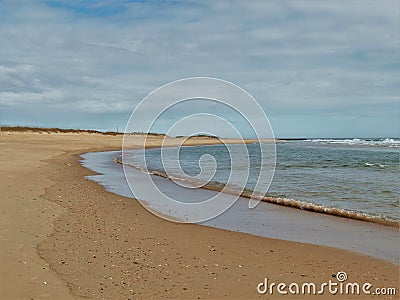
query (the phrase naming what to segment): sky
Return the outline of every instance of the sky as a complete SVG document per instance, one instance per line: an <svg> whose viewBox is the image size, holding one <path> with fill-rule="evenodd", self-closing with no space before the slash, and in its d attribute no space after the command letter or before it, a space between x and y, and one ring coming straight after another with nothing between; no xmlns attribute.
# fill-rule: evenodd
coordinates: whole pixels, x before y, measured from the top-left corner
<svg viewBox="0 0 400 300"><path fill-rule="evenodd" d="M400 137L400 63L399 58L400 32L400 1L393 0L327 1L231 1L139 0L118 1L88 0L76 1L60 0L48 1L2 0L0 4L0 116L2 125L18 125L109 130L124 129L133 110L144 97L162 85L187 77L214 77L229 81L244 89L256 99L268 117L276 137ZM174 120L192 112L191 105L177 107L177 113L167 113L161 117L155 130L166 133ZM240 127L239 117L220 109L221 114ZM207 101L200 111L213 112L215 107ZM200 120L195 129L201 131L202 124ZM252 114L245 116L252 123ZM221 127L217 134L226 134Z"/></svg>

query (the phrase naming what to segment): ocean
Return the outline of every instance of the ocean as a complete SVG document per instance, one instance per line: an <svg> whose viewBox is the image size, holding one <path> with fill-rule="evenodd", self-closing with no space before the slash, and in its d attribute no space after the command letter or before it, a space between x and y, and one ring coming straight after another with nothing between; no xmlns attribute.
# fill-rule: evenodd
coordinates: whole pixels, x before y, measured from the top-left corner
<svg viewBox="0 0 400 300"><path fill-rule="evenodd" d="M399 205L400 194L399 175L399 161L400 139L314 139L277 142L276 147L276 164L275 171L271 184L269 176L259 177L261 167L273 167L272 162L268 159L261 160L261 145L256 143L247 145L250 168L248 173L247 160L231 162L230 157L241 157L242 153L231 154L236 151L243 151L243 147L231 145L228 149L225 145L215 145L196 147L183 147L179 149L179 159L175 157L176 149L164 148L162 160L160 148L125 152L125 164L149 173L182 181L186 181L194 185L218 190L225 187L230 191L239 194L245 192L258 194L256 182L259 178L261 188L269 187L266 200L292 206L331 214L348 216L360 219L373 219L394 222L400 222ZM199 164L200 159L206 155L215 159L204 160ZM248 178L245 185L242 184L244 177ZM117 156L116 161L122 162Z"/></svg>

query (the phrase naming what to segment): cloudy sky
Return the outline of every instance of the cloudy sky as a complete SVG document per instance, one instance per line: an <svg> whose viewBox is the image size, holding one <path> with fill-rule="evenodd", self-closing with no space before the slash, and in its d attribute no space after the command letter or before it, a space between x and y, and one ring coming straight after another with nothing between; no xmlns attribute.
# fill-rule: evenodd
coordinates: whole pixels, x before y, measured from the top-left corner
<svg viewBox="0 0 400 300"><path fill-rule="evenodd" d="M227 80L243 88L256 98L269 118L276 137L398 137L400 133L399 14L399 1L392 0L368 1L189 1L181 0L161 1L143 0L131 1L59 0L49 1L2 0L0 4L0 60L1 124L112 130L124 128L133 109L150 92L163 84L186 77L207 76ZM184 107L179 110L190 112L190 107ZM158 130L169 130L161 126Z"/></svg>

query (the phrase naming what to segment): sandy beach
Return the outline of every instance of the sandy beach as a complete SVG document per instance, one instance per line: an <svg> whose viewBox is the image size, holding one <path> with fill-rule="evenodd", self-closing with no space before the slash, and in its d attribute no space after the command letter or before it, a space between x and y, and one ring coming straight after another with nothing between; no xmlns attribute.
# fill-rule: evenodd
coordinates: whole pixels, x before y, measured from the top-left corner
<svg viewBox="0 0 400 300"><path fill-rule="evenodd" d="M266 277L275 282L326 282L339 271L345 271L352 282L369 282L375 287L392 287L399 288L399 267L383 260L329 247L266 238L190 224L179 224L166 221L151 214L136 201L110 193L99 185L84 177L94 174L81 165L79 155L86 152L116 150L121 149L122 136L84 133L15 133L2 131L1 136L1 253L1 299L134 299L139 298L222 299L250 299L254 298L273 299L287 298L304 299L304 296L278 295L258 295L257 284ZM307 297L314 299L397 299L398 295L334 295L326 294ZM214 144L216 139L199 138L189 140L191 145ZM147 146L156 147L161 144L163 137L153 136ZM168 138L166 145L179 145L183 139ZM137 135L137 146L143 146L144 137Z"/></svg>

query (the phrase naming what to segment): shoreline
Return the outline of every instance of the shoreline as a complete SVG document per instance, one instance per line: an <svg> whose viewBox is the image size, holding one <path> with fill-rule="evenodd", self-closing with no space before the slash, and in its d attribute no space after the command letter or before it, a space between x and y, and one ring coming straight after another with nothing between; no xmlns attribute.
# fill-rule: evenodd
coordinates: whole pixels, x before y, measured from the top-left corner
<svg viewBox="0 0 400 300"><path fill-rule="evenodd" d="M214 191L221 192L249 199L259 200L259 201L306 211L324 214L341 218L366 222L373 223L398 229L400 228L400 223L396 221L356 211L352 211L335 207L330 207L308 202L306 202L290 198L267 196L253 196L250 191L244 191L241 193L233 190L227 189L219 183L213 182L205 185L199 188ZM140 171L146 173L166 179L171 180L165 173L156 171L149 171L143 170L139 167L133 165L127 164L128 166ZM115 159L114 162L123 166L123 163ZM198 147L204 146L202 145Z"/></svg>
<svg viewBox="0 0 400 300"><path fill-rule="evenodd" d="M392 219L387 218L358 211L323 205L291 198L280 197L253 195L251 190L245 190L241 192L230 189L221 183L217 182L211 182L199 187L203 189L220 192L255 200L282 206L312 212L319 213L346 219L373 223L398 229L400 229L400 222ZM161 171L149 171L145 170L140 167L130 164L125 164L128 166L142 172L170 180L171 180L165 172ZM208 146L208 144L201 145L183 145L183 147L195 147ZM114 159L114 162L123 166L124 165L122 161L118 159ZM251 143L254 141L244 142L247 143ZM176 146L167 146L171 148Z"/></svg>
<svg viewBox="0 0 400 300"><path fill-rule="evenodd" d="M323 246L333 247L379 258L398 264L398 253L393 249L397 249L398 243L394 243L399 237L397 229L393 227L325 214L296 209L289 206L276 205L272 203L262 202L253 210L248 210L248 198L242 197L237 199L235 194L224 193L220 201L236 201L227 211L215 218L203 222L195 223L199 225L241 232L267 238L274 238L288 241L301 242ZM158 216L164 216L169 220L177 218L180 223L184 223L184 218L179 218L180 214L171 216L168 206L164 206L156 200L160 197L153 190L153 185L147 183L147 173L131 168L123 170L121 164L115 163L113 159L120 152L116 151L83 154L81 163L87 168L100 174L88 178L104 187L112 193L134 199L131 189L126 183L125 174L129 173L130 178L142 187L140 202ZM167 178L156 175L151 175L154 185L178 201L183 202L188 198L195 202L214 197L218 192L208 189L187 189L176 185Z"/></svg>
<svg viewBox="0 0 400 300"><path fill-rule="evenodd" d="M258 237L246 234L189 224L177 224L162 220L148 213L137 201L107 192L104 188L84 177L93 174L79 163L79 154L92 151L118 150L120 141L119 137L54 135L43 136L32 134L24 134L19 136L1 135L2 143L8 142L2 151L6 174L2 176L2 190L10 192L6 196L7 206L2 202L3 217L2 248L2 297L33 297L68 299L82 297L97 298L145 297L150 298L170 297L211 298L231 297L240 298L259 298L256 289L257 284L266 276L271 279L292 282L308 280L331 279L330 275L344 269L352 280L372 281L375 286L398 287L399 283L397 278L399 267L381 260L334 248ZM17 204L31 209L15 212L25 216L15 219L10 218ZM32 264L37 249L42 259ZM18 243L23 245L20 251L12 251ZM329 294L318 298L341 298ZM30 258L25 265L25 254ZM21 166L21 159L28 161ZM16 241L10 240L14 233ZM40 221L42 226L35 227ZM38 206L42 212L36 212ZM363 299L362 295L354 298Z"/></svg>

